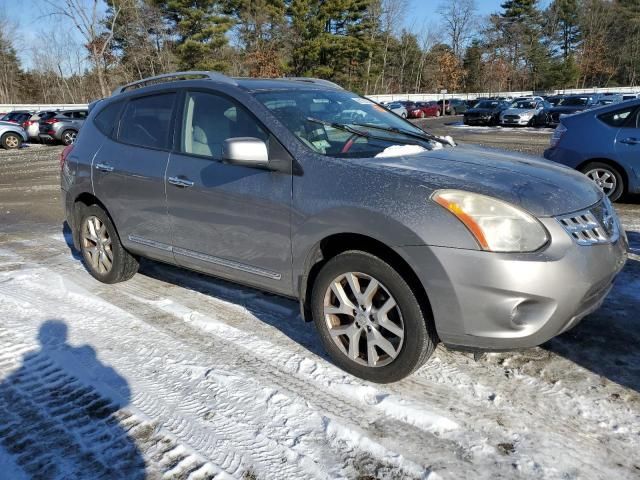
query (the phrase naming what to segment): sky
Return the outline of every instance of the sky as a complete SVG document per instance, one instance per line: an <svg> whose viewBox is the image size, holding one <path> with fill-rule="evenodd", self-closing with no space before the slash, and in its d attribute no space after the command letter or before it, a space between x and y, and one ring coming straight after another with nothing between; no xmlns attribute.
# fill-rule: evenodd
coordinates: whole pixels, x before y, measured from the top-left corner
<svg viewBox="0 0 640 480"><path fill-rule="evenodd" d="M19 55L23 61L23 65L29 67L29 48L42 42L42 35L57 29L70 30L75 37L76 35L67 19L56 17L46 16L45 8L46 2L42 0L0 0L0 19L9 19L16 27L16 34L13 39L19 39L17 47ZM443 0L408 0L408 6L405 18L404 27L410 30L437 27L440 17L436 10ZM505 0L476 0L479 16L486 16L500 10L500 5ZM544 0L540 3L544 5L549 4L549 0Z"/></svg>

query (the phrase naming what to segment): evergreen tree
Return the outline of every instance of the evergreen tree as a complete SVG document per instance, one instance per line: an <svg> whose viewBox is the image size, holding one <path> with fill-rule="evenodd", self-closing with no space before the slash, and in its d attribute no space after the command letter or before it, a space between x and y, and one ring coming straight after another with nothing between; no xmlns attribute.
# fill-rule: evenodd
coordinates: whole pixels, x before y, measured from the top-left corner
<svg viewBox="0 0 640 480"><path fill-rule="evenodd" d="M226 71L229 67L229 63L221 54L222 50L228 43L226 34L233 25L233 20L222 12L220 2L216 0L154 0L177 39L176 52L180 69L187 70L217 70Z"/></svg>

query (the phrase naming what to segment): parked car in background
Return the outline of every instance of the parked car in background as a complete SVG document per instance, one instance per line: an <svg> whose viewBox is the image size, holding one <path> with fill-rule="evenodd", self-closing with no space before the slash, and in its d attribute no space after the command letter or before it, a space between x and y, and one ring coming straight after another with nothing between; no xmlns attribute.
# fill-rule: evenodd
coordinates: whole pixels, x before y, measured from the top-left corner
<svg viewBox="0 0 640 480"><path fill-rule="evenodd" d="M614 104L615 103L619 103L623 101L623 96L619 94L617 95L610 95L602 96L598 101L594 107L596 107Z"/></svg>
<svg viewBox="0 0 640 480"><path fill-rule="evenodd" d="M561 116L577 113L597 106L599 101L603 97L599 94L578 94L574 95L566 95L553 107L546 108L541 117L542 122L547 126L551 127L555 127L559 124Z"/></svg>
<svg viewBox="0 0 640 480"><path fill-rule="evenodd" d="M17 124L22 125L25 121L29 119L33 112L28 110L15 110L4 115L0 120L3 121Z"/></svg>
<svg viewBox="0 0 640 480"><path fill-rule="evenodd" d="M543 153L546 158L581 171L595 182L613 202L618 200L626 193L640 193L640 179L637 174L637 167L640 156L640 100L632 100L568 116L561 118L551 140L550 148Z"/></svg>
<svg viewBox="0 0 640 480"><path fill-rule="evenodd" d="M537 126L540 122L539 116L543 110L551 106L540 97L521 97L513 102L508 109L501 111L499 115L499 124L505 126Z"/></svg>
<svg viewBox="0 0 640 480"><path fill-rule="evenodd" d="M592 182L572 170L532 158L470 146L456 146L452 140L434 136L353 93L315 79L233 79L220 74L193 72L156 77L119 88L112 97L96 103L76 143L65 149L61 162L61 192L73 240L89 273L104 284L125 281L137 273L140 257L149 257L299 300L303 318L314 321L322 343L336 365L353 374L375 382L394 382L412 373L430 357L439 341L458 348L505 349L537 345L573 327L601 304L626 260L627 242L610 202ZM598 227L603 237L590 242L578 241L574 233L587 235ZM340 123L344 112L362 111L358 123ZM572 224L590 216L596 223Z"/></svg>
<svg viewBox="0 0 640 480"><path fill-rule="evenodd" d="M416 118L435 117L440 116L440 109L437 103L435 101L431 102L415 102L410 108L408 103L406 106L407 110L408 108L409 118Z"/></svg>
<svg viewBox="0 0 640 480"><path fill-rule="evenodd" d="M550 96L545 99L552 107L557 105L564 97L564 95L553 95L551 96Z"/></svg>
<svg viewBox="0 0 640 480"><path fill-rule="evenodd" d="M440 109L441 115L455 115L463 113L468 109L467 105L464 100L458 99L446 99L444 100L438 100L437 103Z"/></svg>
<svg viewBox="0 0 640 480"><path fill-rule="evenodd" d="M464 114L463 123L467 125L497 125L499 122L500 113L509 108L511 104L509 102L497 100L482 100L474 105L473 108L468 109Z"/></svg>
<svg viewBox="0 0 640 480"><path fill-rule="evenodd" d="M34 113L34 114L21 124L25 130L26 130L30 141L39 140L39 124L40 120L46 120L53 117L59 113L58 111L42 111Z"/></svg>
<svg viewBox="0 0 640 480"><path fill-rule="evenodd" d="M632 93L630 94L624 94L622 95L623 99L623 101L632 100L636 99L640 96L636 93Z"/></svg>
<svg viewBox="0 0 640 480"><path fill-rule="evenodd" d="M0 146L5 149L17 149L21 147L22 143L28 141L28 137L26 131L19 125L13 122L0 121Z"/></svg>
<svg viewBox="0 0 640 480"><path fill-rule="evenodd" d="M391 102L384 105L385 108L399 116L403 118L407 118L408 114L408 112L406 108L402 103L398 102Z"/></svg>
<svg viewBox="0 0 640 480"><path fill-rule="evenodd" d="M39 137L41 141L55 141L63 143L65 145L69 145L74 143L88 113L88 109L80 109L78 110L71 110L58 113L55 116L45 119L39 121Z"/></svg>

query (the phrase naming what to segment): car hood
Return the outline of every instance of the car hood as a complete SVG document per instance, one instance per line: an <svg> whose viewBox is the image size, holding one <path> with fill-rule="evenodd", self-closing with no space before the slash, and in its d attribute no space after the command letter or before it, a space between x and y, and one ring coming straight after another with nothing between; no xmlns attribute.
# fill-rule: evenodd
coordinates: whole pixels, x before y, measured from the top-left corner
<svg viewBox="0 0 640 480"><path fill-rule="evenodd" d="M535 114L537 110L533 109L523 109L510 108L500 112L504 115L518 115Z"/></svg>
<svg viewBox="0 0 640 480"><path fill-rule="evenodd" d="M549 217L579 211L597 203L603 196L601 190L590 180L582 174L572 169L540 158L481 147L464 145L451 148L438 149L415 155L371 160L370 165L375 168L410 177L430 190L445 189L458 189L488 195L522 207L537 217Z"/></svg>

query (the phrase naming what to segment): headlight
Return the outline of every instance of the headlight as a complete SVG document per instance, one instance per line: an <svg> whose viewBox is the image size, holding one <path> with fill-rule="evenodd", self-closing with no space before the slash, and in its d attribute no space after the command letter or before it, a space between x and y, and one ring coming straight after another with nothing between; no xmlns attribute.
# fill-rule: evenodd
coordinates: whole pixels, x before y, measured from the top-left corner
<svg viewBox="0 0 640 480"><path fill-rule="evenodd" d="M446 209L458 218L467 228L475 238L483 250L497 252L533 252L546 245L549 239L546 229L537 219L528 213L510 204L494 198L479 194L457 190L439 190L432 194L431 199Z"/></svg>

